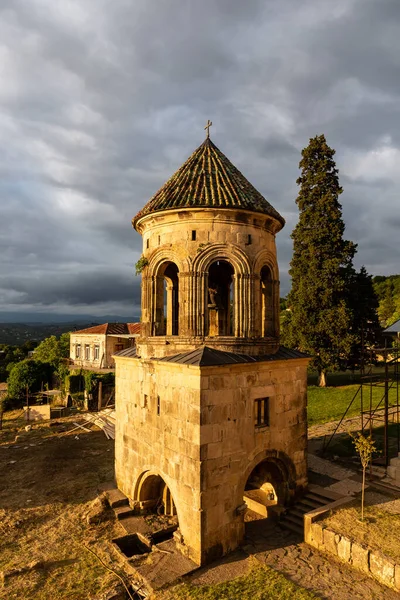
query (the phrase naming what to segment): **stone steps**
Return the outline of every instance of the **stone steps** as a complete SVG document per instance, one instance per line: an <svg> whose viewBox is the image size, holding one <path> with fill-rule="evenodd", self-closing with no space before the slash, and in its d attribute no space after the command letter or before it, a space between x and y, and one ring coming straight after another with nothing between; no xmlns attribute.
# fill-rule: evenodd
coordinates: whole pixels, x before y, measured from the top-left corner
<svg viewBox="0 0 400 600"><path fill-rule="evenodd" d="M286 510L280 521L280 525L284 528L294 531L303 537L304 535L304 515L312 510L328 504L337 499L341 496L331 490L327 490L318 486L309 486L308 492L296 502L296 504Z"/></svg>

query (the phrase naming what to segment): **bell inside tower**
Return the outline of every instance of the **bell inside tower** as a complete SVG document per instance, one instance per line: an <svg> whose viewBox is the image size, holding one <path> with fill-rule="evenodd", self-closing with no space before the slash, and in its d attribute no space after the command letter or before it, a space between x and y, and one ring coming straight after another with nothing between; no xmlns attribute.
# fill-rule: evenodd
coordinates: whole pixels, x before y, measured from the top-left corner
<svg viewBox="0 0 400 600"><path fill-rule="evenodd" d="M230 263L224 260L218 260L211 264L209 269L208 280L208 337L223 336L232 336L234 319L233 315L234 307L233 278L234 270Z"/></svg>

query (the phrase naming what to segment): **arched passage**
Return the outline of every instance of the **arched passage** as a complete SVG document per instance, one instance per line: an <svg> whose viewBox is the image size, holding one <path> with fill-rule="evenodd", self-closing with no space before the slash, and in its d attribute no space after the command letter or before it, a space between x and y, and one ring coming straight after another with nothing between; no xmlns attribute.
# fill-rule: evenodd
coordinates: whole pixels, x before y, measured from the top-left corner
<svg viewBox="0 0 400 600"><path fill-rule="evenodd" d="M179 270L175 263L169 261L163 263L159 268L156 279L155 300L155 335L179 335Z"/></svg>
<svg viewBox="0 0 400 600"><path fill-rule="evenodd" d="M152 512L160 515L173 516L177 515L176 507L172 495L168 486L160 475L154 473L146 472L140 479L137 488L136 499L140 504L140 508L146 512Z"/></svg>
<svg viewBox="0 0 400 600"><path fill-rule="evenodd" d="M283 506L288 502L289 496L289 484L290 474L284 462L274 457L270 457L263 460L255 466L248 476L245 486L243 498L249 509L265 517L269 516L268 511L271 506L279 505Z"/></svg>
<svg viewBox="0 0 400 600"><path fill-rule="evenodd" d="M208 273L208 330L207 335L212 336L228 336L233 335L233 325L234 321L233 312L234 308L233 287L233 282L234 270L231 264L225 260L217 260L210 265Z"/></svg>
<svg viewBox="0 0 400 600"><path fill-rule="evenodd" d="M261 308L261 333L262 337L274 336L274 308L273 285L273 281L271 271L269 267L263 266L260 273Z"/></svg>

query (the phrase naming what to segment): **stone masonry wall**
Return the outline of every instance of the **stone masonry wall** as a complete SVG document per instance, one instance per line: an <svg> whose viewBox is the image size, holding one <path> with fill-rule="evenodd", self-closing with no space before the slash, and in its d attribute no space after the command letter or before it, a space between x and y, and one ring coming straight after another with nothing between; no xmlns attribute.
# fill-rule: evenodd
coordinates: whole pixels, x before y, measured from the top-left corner
<svg viewBox="0 0 400 600"><path fill-rule="evenodd" d="M160 475L168 486L176 506L182 535L190 556L196 562L200 564L200 376L198 368L120 357L116 357L116 466L116 478L118 487L132 500L136 500L135 487L139 477L147 471ZM157 414L157 399L158 395L160 399L160 415Z"/></svg>
<svg viewBox="0 0 400 600"><path fill-rule="evenodd" d="M201 420L200 449L202 461L202 473L201 488L203 516L202 527L203 555L211 558L219 552L225 553L235 548L242 540L244 533L243 513L237 510L243 503L243 494L247 480L252 470L265 458L271 458L291 465L292 471L290 485L292 494L307 485L307 473L306 374L308 359L304 360L276 361L203 368L201 383ZM268 427L256 428L254 422L254 399L269 397L270 411L270 423Z"/></svg>
<svg viewBox="0 0 400 600"><path fill-rule="evenodd" d="M372 550L366 546L328 528L318 521L312 521L312 512L305 516L305 541L319 550L333 555L340 560L354 567L372 577L388 587L400 591L400 564L396 564L394 560L387 556L377 550ZM331 507L336 503L324 507L324 511L318 514L319 519Z"/></svg>
<svg viewBox="0 0 400 600"><path fill-rule="evenodd" d="M116 357L116 475L118 487L132 500L136 500L136 486L139 477L146 471L161 475L171 492L176 505L181 532L190 557L200 565L237 547L244 535L243 494L247 479L254 467L267 457L289 464L291 493L307 484L306 445L306 377L307 359L240 364L211 367L200 367L132 358ZM254 428L254 399L270 397L270 426L261 428ZM157 414L157 397L160 397L160 415Z"/></svg>

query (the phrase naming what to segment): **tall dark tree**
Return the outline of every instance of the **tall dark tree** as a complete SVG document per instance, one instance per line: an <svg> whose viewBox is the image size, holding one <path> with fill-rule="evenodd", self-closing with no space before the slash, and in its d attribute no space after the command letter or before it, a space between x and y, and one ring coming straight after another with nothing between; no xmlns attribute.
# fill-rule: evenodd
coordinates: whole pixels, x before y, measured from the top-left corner
<svg viewBox="0 0 400 600"><path fill-rule="evenodd" d="M353 343L348 363L348 366L353 369L361 366L362 356L364 347L364 359L367 359L369 355L365 355L366 349L372 348L378 344L381 332L377 310L379 306L379 302L372 280L372 276L368 274L364 266L362 266L359 272L354 271L352 278L350 278L349 296L350 306L353 312L352 329L354 336Z"/></svg>
<svg viewBox="0 0 400 600"><path fill-rule="evenodd" d="M300 163L301 175L296 182L300 187L296 203L299 209L299 221L292 233L294 244L294 251L289 272L292 278L292 289L288 297L289 314L284 325L284 342L311 354L314 358L312 364L319 374L319 386L325 386L327 372L338 369L349 355L354 339L352 331L352 312L349 305L348 292L351 278L354 271L352 262L357 246L343 237L345 227L342 217L342 210L338 199L342 191L339 183L338 172L333 158L335 151L328 146L324 134L311 138L308 146L303 149Z"/></svg>

